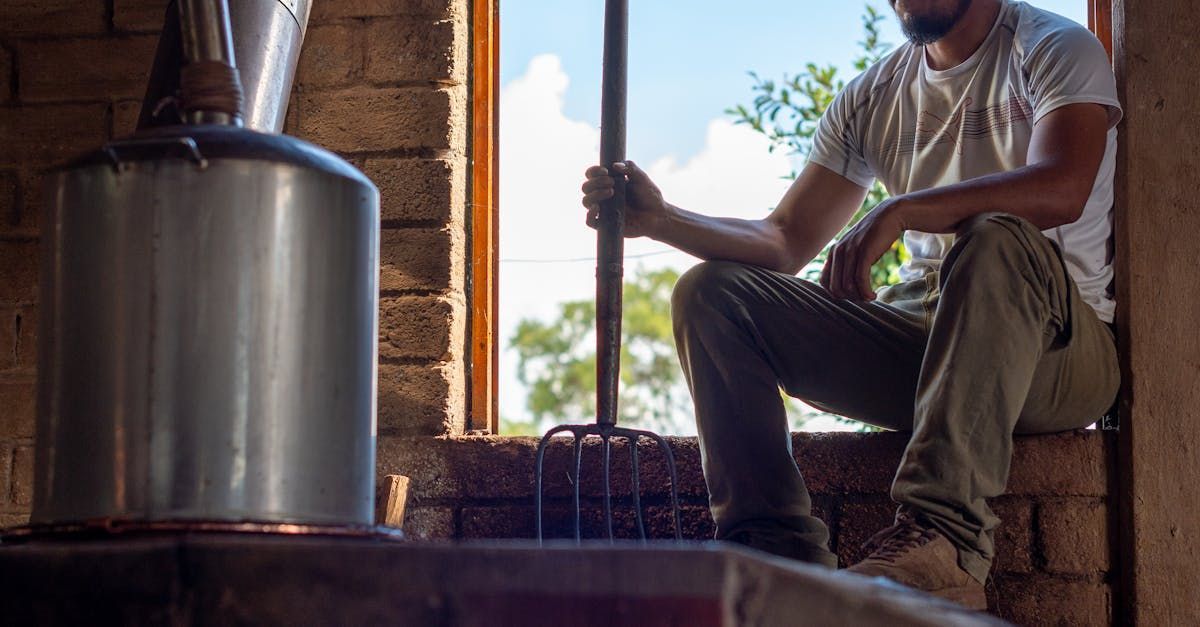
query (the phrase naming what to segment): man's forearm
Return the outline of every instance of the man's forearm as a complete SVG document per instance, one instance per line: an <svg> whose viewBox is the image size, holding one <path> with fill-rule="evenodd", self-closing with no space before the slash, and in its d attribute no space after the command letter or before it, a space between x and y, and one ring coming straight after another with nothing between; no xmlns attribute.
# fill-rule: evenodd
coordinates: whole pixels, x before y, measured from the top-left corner
<svg viewBox="0 0 1200 627"><path fill-rule="evenodd" d="M781 228L769 220L751 220L705 216L673 206L668 207L661 221L650 235L654 239L665 243L705 260L728 260L758 266L786 273L796 273L804 262L797 261L789 251L788 243Z"/></svg>
<svg viewBox="0 0 1200 627"><path fill-rule="evenodd" d="M964 220L981 213L1002 212L1018 216L1028 220L1040 229L1045 230L1073 222L1080 217L1091 187L1064 180L1062 173L1051 165L1039 164L969 180L956 184L916 192L898 197L892 208L904 229L932 233L953 233Z"/></svg>

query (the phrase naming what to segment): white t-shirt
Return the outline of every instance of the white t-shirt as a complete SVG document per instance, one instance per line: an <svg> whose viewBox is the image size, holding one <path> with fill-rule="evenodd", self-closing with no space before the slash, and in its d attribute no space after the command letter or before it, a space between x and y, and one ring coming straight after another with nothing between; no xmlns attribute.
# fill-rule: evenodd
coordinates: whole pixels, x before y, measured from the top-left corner
<svg viewBox="0 0 1200 627"><path fill-rule="evenodd" d="M1062 249L1065 262L1083 297L1106 323L1112 320L1115 306L1109 289L1113 276L1110 242L1117 126L1122 114L1111 67L1103 46L1087 29L1063 17L1017 1L1003 0L998 18L983 44L970 58L954 68L938 72L927 65L923 47L906 43L847 84L819 122L809 159L866 188L877 178L894 196L1024 167L1035 123L1052 110L1071 103L1095 103L1107 106L1109 113L1107 147L1090 196L1079 221L1043 232ZM937 268L953 244L954 236L907 231L903 239L913 259L900 270L903 280L914 280Z"/></svg>

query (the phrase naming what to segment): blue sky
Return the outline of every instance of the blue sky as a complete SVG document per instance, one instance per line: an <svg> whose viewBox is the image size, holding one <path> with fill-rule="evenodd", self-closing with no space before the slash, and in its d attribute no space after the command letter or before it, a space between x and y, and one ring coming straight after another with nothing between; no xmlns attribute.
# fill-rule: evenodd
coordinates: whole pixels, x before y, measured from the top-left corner
<svg viewBox="0 0 1200 627"><path fill-rule="evenodd" d="M783 178L795 166L786 155L768 153L766 141L743 126L733 126L724 109L751 100L749 70L771 78L798 71L806 61L837 65L846 81L853 76L852 62L861 34L862 3L833 0L746 0L736 3L707 0L631 0L628 153L648 171L671 202L702 214L760 218L779 200L789 183ZM518 321L524 318L554 319L559 302L594 298L594 232L585 226L579 188L584 169L598 160L599 91L603 0L501 0L500 193L500 411L504 419L526 421L525 391L516 377L516 354L506 346ZM698 260L643 238L626 241L627 273L670 266L682 272ZM1085 22L1086 0L1045 0L1036 4ZM897 44L902 39L888 4L882 0L874 4L889 17L883 25L883 39ZM664 430L683 434L695 429L689 417ZM821 430L838 427L826 420L809 426Z"/></svg>
<svg viewBox="0 0 1200 627"><path fill-rule="evenodd" d="M742 0L735 2L708 0L630 0L630 54L629 156L647 161L671 152L685 156L701 149L707 123L733 104L749 102L750 70L768 78L795 72L807 61L838 65L847 80L854 75L851 65L861 33L862 2L835 0ZM564 111L570 118L598 122L603 0L501 0L501 85L524 73L532 57L548 52L557 55L573 83L565 96ZM1086 0L1039 0L1036 5L1086 23ZM886 0L875 0L872 4L889 18L883 24L884 40L897 44L903 39Z"/></svg>

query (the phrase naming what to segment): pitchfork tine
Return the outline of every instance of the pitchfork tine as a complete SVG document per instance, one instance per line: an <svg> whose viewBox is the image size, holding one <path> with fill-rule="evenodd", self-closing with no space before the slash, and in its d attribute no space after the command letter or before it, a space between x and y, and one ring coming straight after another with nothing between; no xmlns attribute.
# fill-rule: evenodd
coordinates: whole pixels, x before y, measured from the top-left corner
<svg viewBox="0 0 1200 627"><path fill-rule="evenodd" d="M569 426L562 425L552 428L542 437L537 448L536 459L535 494L536 524L537 540L540 547L543 539L543 519L542 504L543 470L545 450L554 434L570 430Z"/></svg>
<svg viewBox="0 0 1200 627"><path fill-rule="evenodd" d="M579 432L572 430L575 438L574 443L574 462L575 466L574 481L574 489L573 496L575 512L574 525L574 531L575 539L578 544L581 540L581 509L580 505L581 475L581 466L583 434Z"/></svg>
<svg viewBox="0 0 1200 627"><path fill-rule="evenodd" d="M675 536L676 540L682 540L682 530L681 519L678 500L678 482L677 473L672 450L664 438L656 434L648 433L647 435L655 441L663 452L667 464L670 477L671 491L671 501L674 517Z"/></svg>
<svg viewBox="0 0 1200 627"><path fill-rule="evenodd" d="M640 540L644 542L647 538L641 509L640 498L639 462L638 457L638 441L639 437L635 435L631 439L630 448L631 452L632 486L632 495L636 521Z"/></svg>
<svg viewBox="0 0 1200 627"><path fill-rule="evenodd" d="M610 440L608 434L602 434L602 449L604 457L603 463L604 497L604 509L607 533L610 543L614 542L611 496L610 471L610 463L611 455Z"/></svg>

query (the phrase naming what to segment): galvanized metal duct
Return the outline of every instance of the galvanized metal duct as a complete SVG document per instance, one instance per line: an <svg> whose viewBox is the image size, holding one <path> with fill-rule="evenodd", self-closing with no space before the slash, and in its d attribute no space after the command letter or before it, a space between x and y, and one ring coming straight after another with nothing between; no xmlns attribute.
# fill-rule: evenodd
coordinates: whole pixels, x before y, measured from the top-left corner
<svg viewBox="0 0 1200 627"><path fill-rule="evenodd" d="M275 0L239 0L230 18L224 0L178 0L170 6L176 41L160 44L155 75L175 82L151 85L142 118L157 127L111 143L54 172L47 180L44 250L39 342L39 393L32 531L50 533L83 528L119 529L280 530L335 526L369 530L374 512L376 358L378 299L379 193L371 182L344 159L299 139L270 132L281 127L301 35L291 9ZM176 96L183 62L215 71L200 81L212 93ZM247 95L244 116L249 129L236 126L239 111L229 85L235 58L242 67ZM168 94L194 124L179 124L181 115L156 106ZM248 14L286 17L254 32Z"/></svg>
<svg viewBox="0 0 1200 627"><path fill-rule="evenodd" d="M249 129L277 134L283 130L290 93L311 7L311 0L238 0L229 5L229 24L233 41L232 58L236 59L243 91L243 123ZM139 129L177 124L184 120L174 100L179 88L179 69L185 59L184 38L180 28L180 9L187 0L172 0L167 9L164 25L138 123Z"/></svg>

